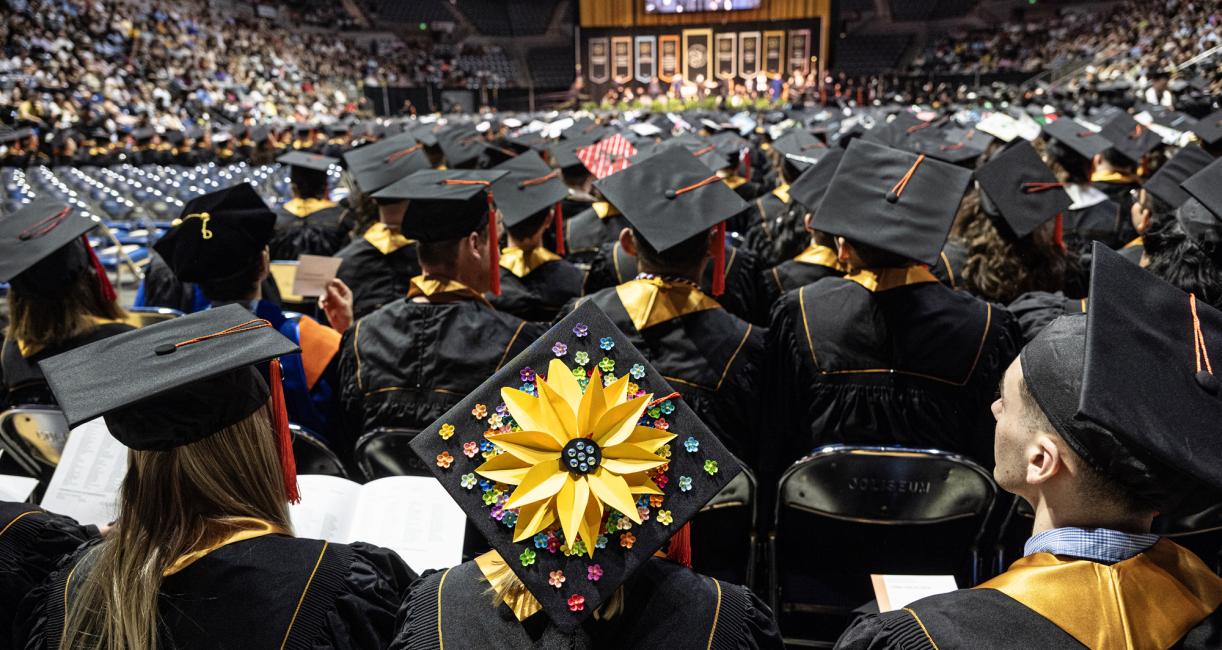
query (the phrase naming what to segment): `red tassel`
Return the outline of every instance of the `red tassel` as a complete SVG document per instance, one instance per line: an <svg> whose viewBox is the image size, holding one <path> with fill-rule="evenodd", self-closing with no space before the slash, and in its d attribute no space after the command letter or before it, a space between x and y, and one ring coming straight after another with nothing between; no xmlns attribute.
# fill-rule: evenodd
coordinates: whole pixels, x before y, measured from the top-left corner
<svg viewBox="0 0 1222 650"><path fill-rule="evenodd" d="M1055 216L1054 235L1054 240L1057 245L1062 251L1066 250L1063 235L1063 215L1059 213Z"/></svg>
<svg viewBox="0 0 1222 650"><path fill-rule="evenodd" d="M667 553L667 559L691 569L692 561L690 522L683 525L675 535L671 538Z"/></svg>
<svg viewBox="0 0 1222 650"><path fill-rule="evenodd" d="M107 275L104 268L89 241L87 236L82 235L82 240L89 254L93 268L97 276L100 291L104 299L109 302L114 302L117 298L116 292Z"/></svg>
<svg viewBox="0 0 1222 650"><path fill-rule="evenodd" d="M277 446L282 472L282 476L288 500L292 503L299 503L301 499L297 479L297 472L292 444L292 438L283 391L283 383L279 359L272 359L270 366L270 379L272 396L273 424L277 438Z"/></svg>
<svg viewBox="0 0 1222 650"><path fill-rule="evenodd" d="M501 295L501 290L499 264L499 237L493 195L490 189L487 193L488 201L488 226L491 292L495 295Z"/></svg>
<svg viewBox="0 0 1222 650"><path fill-rule="evenodd" d="M749 150L744 150L740 156L744 172L743 178L750 183L752 175L751 158Z"/></svg>
<svg viewBox="0 0 1222 650"><path fill-rule="evenodd" d="M724 221L714 227L713 257L714 261L712 285L712 292L714 296L720 296L724 293L725 287L725 253L726 225Z"/></svg>
<svg viewBox="0 0 1222 650"><path fill-rule="evenodd" d="M554 209L554 221L556 245L556 253L561 256L566 255L566 249L564 235L563 211L561 202L556 202Z"/></svg>

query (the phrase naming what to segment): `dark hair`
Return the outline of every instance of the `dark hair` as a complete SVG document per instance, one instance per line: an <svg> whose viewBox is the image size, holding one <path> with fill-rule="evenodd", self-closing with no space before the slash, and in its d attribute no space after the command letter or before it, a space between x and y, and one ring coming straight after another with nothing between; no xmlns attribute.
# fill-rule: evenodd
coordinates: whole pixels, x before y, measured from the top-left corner
<svg viewBox="0 0 1222 650"><path fill-rule="evenodd" d="M640 270L665 275L695 276L700 270L700 266L708 254L708 243L709 231L705 230L666 250L665 254L660 253L634 228L632 232L637 251Z"/></svg>
<svg viewBox="0 0 1222 650"><path fill-rule="evenodd" d="M320 199L326 196L328 184L326 172L297 166L290 166L290 178L294 191L298 197Z"/></svg>
<svg viewBox="0 0 1222 650"><path fill-rule="evenodd" d="M561 173L563 181L567 186L576 187L583 185L591 175L588 169L583 165L579 164L561 168Z"/></svg>
<svg viewBox="0 0 1222 650"><path fill-rule="evenodd" d="M851 244L857 257L861 260L865 268L893 268L909 266L917 262L909 258L865 243L845 238Z"/></svg>
<svg viewBox="0 0 1222 650"><path fill-rule="evenodd" d="M526 239L532 237L542 229L547 218L551 213L551 208L550 206L511 226L506 226L507 230L510 236L516 239Z"/></svg>
<svg viewBox="0 0 1222 650"><path fill-rule="evenodd" d="M1115 169L1130 172L1135 171L1137 164L1126 156L1121 154L1119 150L1113 147L1109 147L1108 149L1104 150L1102 154L1103 160Z"/></svg>
<svg viewBox="0 0 1222 650"><path fill-rule="evenodd" d="M1077 153L1062 143L1054 140L1047 143L1045 147L1052 167L1057 174L1058 180L1065 182L1081 183L1089 181L1092 163L1090 159Z"/></svg>
<svg viewBox="0 0 1222 650"><path fill-rule="evenodd" d="M1148 261L1147 270L1167 282L1186 292L1195 294L1197 298L1216 308L1222 309L1222 252L1211 243L1200 242L1188 235L1175 217L1175 212L1152 212L1150 225L1143 238L1146 256ZM1194 209L1188 203L1179 209Z"/></svg>
<svg viewBox="0 0 1222 650"><path fill-rule="evenodd" d="M435 270L441 270L452 271L457 257L457 251L461 242L466 239L467 235L457 238L443 241L427 242L418 242L416 248L418 257L422 266L428 266ZM487 223L483 222L474 232L478 233L481 240L487 240Z"/></svg>
<svg viewBox="0 0 1222 650"><path fill-rule="evenodd" d="M96 328L95 317L110 320L123 320L128 314L116 301L109 301L102 295L97 275L93 269L87 267L79 272L68 284L62 294L52 296L40 291L35 291L20 282L13 282L8 295L8 310L11 321L7 326L6 335L11 339L46 348L54 346Z"/></svg>
<svg viewBox="0 0 1222 650"><path fill-rule="evenodd" d="M967 248L967 259L962 270L963 286L972 294L989 301L1008 304L1022 294L1033 291L1055 292L1064 288L1069 255L1055 241L1053 235L1054 225L1051 221L1039 227L1026 237L1015 238L1007 227L1005 234L983 210L979 193L973 190L966 195L960 208L962 238Z"/></svg>
<svg viewBox="0 0 1222 650"><path fill-rule="evenodd" d="M258 253L250 258L239 271L220 278L212 278L197 283L204 296L211 301L219 302L244 300L249 298L259 283L262 263L262 254Z"/></svg>

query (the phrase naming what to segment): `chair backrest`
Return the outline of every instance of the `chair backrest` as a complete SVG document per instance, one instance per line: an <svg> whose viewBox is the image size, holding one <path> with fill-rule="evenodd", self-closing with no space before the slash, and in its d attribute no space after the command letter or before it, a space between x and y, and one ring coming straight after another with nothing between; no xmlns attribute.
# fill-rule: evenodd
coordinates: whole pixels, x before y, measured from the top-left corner
<svg viewBox="0 0 1222 650"><path fill-rule="evenodd" d="M695 570L705 575L736 584L752 585L754 578L756 537L755 526L757 511L757 482L755 476L745 468L724 487L691 519L692 565Z"/></svg>
<svg viewBox="0 0 1222 650"><path fill-rule="evenodd" d="M184 313L178 310L164 307L130 307L128 311L127 323L138 328L176 318L182 316Z"/></svg>
<svg viewBox="0 0 1222 650"><path fill-rule="evenodd" d="M39 476L58 464L70 430L68 423L62 411L54 406L28 405L19 405L0 414L0 441L12 461L31 476Z"/></svg>
<svg viewBox="0 0 1222 650"><path fill-rule="evenodd" d="M348 473L339 457L328 447L320 436L309 429L296 424L290 424L290 429L293 434L293 449L296 467L299 474L317 474L347 478Z"/></svg>
<svg viewBox="0 0 1222 650"><path fill-rule="evenodd" d="M977 578L977 547L998 490L988 471L960 456L939 451L896 448L835 446L821 449L791 467L780 479L774 523L770 569L774 596L782 618L788 612L816 612L840 616L873 599L870 574L955 574L961 587L971 586ZM815 631L835 638L839 630Z"/></svg>
<svg viewBox="0 0 1222 650"><path fill-rule="evenodd" d="M361 436L356 443L354 451L354 459L365 480L369 481L390 476L430 476L431 472L425 464L410 447L410 443L418 433L418 430L399 428L377 428Z"/></svg>

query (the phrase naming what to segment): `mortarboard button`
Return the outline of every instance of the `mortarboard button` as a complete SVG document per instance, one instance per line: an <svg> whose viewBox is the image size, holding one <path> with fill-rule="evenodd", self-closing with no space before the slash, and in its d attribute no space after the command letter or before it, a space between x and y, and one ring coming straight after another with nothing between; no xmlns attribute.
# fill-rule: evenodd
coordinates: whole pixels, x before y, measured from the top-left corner
<svg viewBox="0 0 1222 650"><path fill-rule="evenodd" d="M177 346L170 343L165 343L157 346L154 349L155 354L159 356L164 356L173 353L177 350Z"/></svg>
<svg viewBox="0 0 1222 650"><path fill-rule="evenodd" d="M1220 386L1216 376L1207 371L1203 370L1195 374L1196 382L1207 392L1212 395L1218 395Z"/></svg>
<svg viewBox="0 0 1222 650"><path fill-rule="evenodd" d="M664 192L665 198L672 200L676 197L676 193L674 189L668 189Z"/></svg>
<svg viewBox="0 0 1222 650"><path fill-rule="evenodd" d="M886 201L893 204L898 202L899 198L898 194L893 190L889 190L885 197Z"/></svg>

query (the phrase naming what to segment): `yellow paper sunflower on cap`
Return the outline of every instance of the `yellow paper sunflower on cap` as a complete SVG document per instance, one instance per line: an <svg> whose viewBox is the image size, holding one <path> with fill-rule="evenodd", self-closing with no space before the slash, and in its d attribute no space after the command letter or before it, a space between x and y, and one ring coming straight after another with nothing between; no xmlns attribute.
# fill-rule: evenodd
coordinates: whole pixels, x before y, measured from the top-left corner
<svg viewBox="0 0 1222 650"><path fill-rule="evenodd" d="M547 376L536 381L538 397L516 389L501 388L501 396L521 430L505 433L488 432L485 437L503 450L475 470L487 479L515 486L504 507L518 510L513 542L519 542L549 528L558 521L568 547L583 539L586 553L592 558L604 514L610 507L638 524L642 524L633 495L662 495L647 473L668 461L655 452L676 436L662 430L637 425L653 395L627 399L627 375L605 386L596 368L584 392L569 368L560 359L551 360Z"/></svg>

